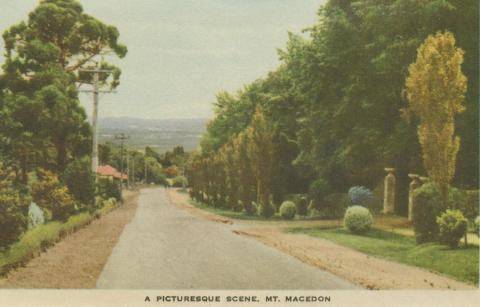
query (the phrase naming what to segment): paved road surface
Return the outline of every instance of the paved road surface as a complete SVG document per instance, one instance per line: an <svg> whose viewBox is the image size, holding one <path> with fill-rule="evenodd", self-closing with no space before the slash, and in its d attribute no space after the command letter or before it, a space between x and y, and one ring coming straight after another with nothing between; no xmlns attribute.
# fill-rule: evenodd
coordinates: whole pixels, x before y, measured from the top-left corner
<svg viewBox="0 0 480 307"><path fill-rule="evenodd" d="M136 214L131 223L126 226L118 242L104 268L97 282L97 288L132 289L264 289L351 289L355 287L351 284L331 274L305 264L293 257L282 253L255 240L232 233L232 226L201 219L190 214L171 203L165 190L160 188L142 190Z"/></svg>

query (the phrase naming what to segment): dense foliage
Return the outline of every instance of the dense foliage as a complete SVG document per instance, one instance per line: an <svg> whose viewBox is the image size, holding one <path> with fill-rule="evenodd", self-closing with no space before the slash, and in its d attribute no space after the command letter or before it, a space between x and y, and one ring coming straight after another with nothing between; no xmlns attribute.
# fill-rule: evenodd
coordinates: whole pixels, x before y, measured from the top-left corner
<svg viewBox="0 0 480 307"><path fill-rule="evenodd" d="M475 222L474 220L477 235L480 236L480 216L478 216L475 218Z"/></svg>
<svg viewBox="0 0 480 307"><path fill-rule="evenodd" d="M76 160L68 164L62 176L62 181L67 187L69 191L75 199L76 201L89 208L93 207L95 195L95 176L91 170L91 164L90 159L85 158Z"/></svg>
<svg viewBox="0 0 480 307"><path fill-rule="evenodd" d="M5 168L1 162L0 164L0 241L0 249L4 248L9 245L15 242L22 233L26 230L28 223L27 215L28 213L28 199L23 196L23 193L14 187L13 182L14 177L10 169Z"/></svg>
<svg viewBox="0 0 480 307"><path fill-rule="evenodd" d="M296 207L298 215L306 217L308 213L308 202L306 198L302 196L296 203Z"/></svg>
<svg viewBox="0 0 480 307"><path fill-rule="evenodd" d="M417 133L418 117L411 117L411 122L405 121L401 111L408 107L404 89L409 67L416 60L417 50L427 38L436 33L449 31L449 42L454 36L457 53L463 53L463 64L455 55L455 63L450 63L453 68L460 69L467 79L462 79L457 97L461 98L464 84L466 88L462 104L465 111L455 117L455 131L462 141L455 164L450 163L448 177L455 173L452 183L460 188L472 188L478 186L478 58L478 2L473 0L435 0L427 1L405 0L375 0L351 1L329 0L319 11L319 21L300 35L290 33L287 45L279 54L281 63L278 68L234 93L220 92L214 104L215 118L209 123L201 144L200 160L218 154L225 145L234 144L234 154L250 165L259 163L243 151L242 144L251 136L246 133L260 105L266 123L271 129L271 154L264 162L273 161L275 167L271 171L267 165L264 174L270 182L265 181L274 203L280 204L288 193L308 193L316 208L322 208L326 196L335 193L346 193L351 186L361 185L373 190L383 181L385 166L397 168L396 213L407 213L409 173L425 174L424 163ZM239 167L237 195L244 207L260 196L265 204L267 197L259 186L255 168ZM211 181L208 169L198 175L198 181ZM207 192L208 183L202 188L194 188L198 197ZM207 164L203 161L192 168L203 169ZM217 176L222 173L211 172Z"/></svg>
<svg viewBox="0 0 480 307"><path fill-rule="evenodd" d="M448 209L443 213L436 219L439 229L439 242L447 245L453 248L457 247L460 240L465 234L467 230L467 221L460 210L452 210Z"/></svg>
<svg viewBox="0 0 480 307"><path fill-rule="evenodd" d="M0 214L2 234L0 238L0 246L7 246L19 237L27 223L27 214L31 215L30 226L52 219L66 221L73 213L84 208L92 209L95 197L94 178L87 157L91 152L91 129L84 110L79 103L78 90L81 85L91 85L93 81L92 73L84 71L97 67L111 71L101 73L99 77L100 85L113 88L119 85L120 69L103 60L105 55L123 58L127 52L127 48L119 42L119 33L115 26L108 25L85 13L79 0L41 0L26 19L7 28L3 33L4 49L0 78L0 165L8 167L8 180L4 180L2 172L2 185L0 191L1 210L7 210ZM29 192L41 209L29 203ZM42 209L47 213L42 217Z"/></svg>
<svg viewBox="0 0 480 307"><path fill-rule="evenodd" d="M110 177L104 177L98 176L96 185L97 191L97 195L104 199L108 199L113 198L117 200L122 200L122 197L120 189L120 185L119 181L114 179Z"/></svg>
<svg viewBox="0 0 480 307"><path fill-rule="evenodd" d="M35 203L43 209L46 209L50 213L53 220L66 221L75 211L75 202L67 187L61 184L57 176L51 172L44 170L38 170L38 181L32 185L32 196Z"/></svg>
<svg viewBox="0 0 480 307"><path fill-rule="evenodd" d="M413 219L413 226L417 243L435 242L438 238L438 226L436 219L444 209L442 205L442 197L439 189L435 183L426 183L415 191L414 196Z"/></svg>

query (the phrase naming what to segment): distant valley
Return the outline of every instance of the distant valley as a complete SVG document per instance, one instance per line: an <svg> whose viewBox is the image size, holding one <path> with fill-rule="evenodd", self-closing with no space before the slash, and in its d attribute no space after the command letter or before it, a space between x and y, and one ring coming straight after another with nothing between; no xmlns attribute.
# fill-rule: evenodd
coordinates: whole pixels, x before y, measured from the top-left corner
<svg viewBox="0 0 480 307"><path fill-rule="evenodd" d="M182 145L186 151L190 151L198 147L201 136L205 131L208 119L204 118L186 119L161 119L157 120L132 118L128 117L121 117L117 118L103 118L99 120L99 139L100 143L111 142L118 143L114 136L123 133L130 137L127 142L128 146L142 150L146 146L150 146L159 152L163 152L171 149L176 145Z"/></svg>

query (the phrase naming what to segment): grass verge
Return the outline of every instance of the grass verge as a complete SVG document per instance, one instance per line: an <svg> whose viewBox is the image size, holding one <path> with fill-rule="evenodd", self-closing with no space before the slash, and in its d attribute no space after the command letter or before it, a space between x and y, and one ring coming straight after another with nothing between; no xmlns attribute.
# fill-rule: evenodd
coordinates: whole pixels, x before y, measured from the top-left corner
<svg viewBox="0 0 480 307"><path fill-rule="evenodd" d="M344 229L336 228L313 228L305 229L297 228L289 231L293 233L300 233L329 240L344 246L346 246L364 253L386 259L418 267L449 276L461 281L473 284L478 285L479 281L479 250L478 246L462 246L456 249L451 249L445 246L432 243L417 245L414 238L398 234L377 229L373 229L364 235L355 235Z"/></svg>
<svg viewBox="0 0 480 307"><path fill-rule="evenodd" d="M276 213L276 214L271 217L267 219L261 216L257 215L247 215L244 211L236 212L228 209L216 208L198 202L190 199L190 203L194 206L198 208L209 212L214 214L233 219L246 220L268 221L272 221L283 220L280 215Z"/></svg>
<svg viewBox="0 0 480 307"><path fill-rule="evenodd" d="M85 212L72 216L64 223L56 221L41 225L27 231L22 235L19 241L15 243L7 250L0 252L0 275L3 275L12 269L26 264L31 259L41 252L52 246L68 234L72 233L89 224L97 217L104 215L113 210L116 206L112 203L108 203L104 206L97 210L96 214Z"/></svg>

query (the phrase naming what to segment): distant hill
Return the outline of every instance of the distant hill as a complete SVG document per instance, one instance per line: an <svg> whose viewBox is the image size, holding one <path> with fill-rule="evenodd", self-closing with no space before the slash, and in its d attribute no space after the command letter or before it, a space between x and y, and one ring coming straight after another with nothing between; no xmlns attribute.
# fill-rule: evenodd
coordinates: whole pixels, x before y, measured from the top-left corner
<svg viewBox="0 0 480 307"><path fill-rule="evenodd" d="M99 139L100 143L111 142L117 142L114 137L119 133L123 133L131 137L127 142L128 145L135 148L142 149L147 145L152 147L161 152L172 149L176 145L182 145L188 152L198 147L201 136L205 131L208 120L204 118L186 119L162 119L156 120L125 117L110 117L108 118L103 118L99 120Z"/></svg>

